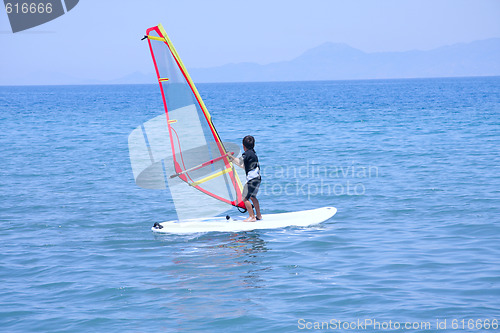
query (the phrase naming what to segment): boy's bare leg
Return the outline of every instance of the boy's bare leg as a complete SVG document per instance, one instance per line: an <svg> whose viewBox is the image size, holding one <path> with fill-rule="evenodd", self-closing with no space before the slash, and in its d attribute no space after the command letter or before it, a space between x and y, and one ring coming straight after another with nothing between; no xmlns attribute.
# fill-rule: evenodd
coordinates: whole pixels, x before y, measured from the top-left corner
<svg viewBox="0 0 500 333"><path fill-rule="evenodd" d="M244 200L244 203L247 210L249 214L249 218L245 219L244 222L254 222L256 221L256 217L255 217L252 205L249 200Z"/></svg>
<svg viewBox="0 0 500 333"><path fill-rule="evenodd" d="M256 219L262 219L262 215L261 215L259 202L257 198L256 197L252 197L250 198L255 208L255 211Z"/></svg>

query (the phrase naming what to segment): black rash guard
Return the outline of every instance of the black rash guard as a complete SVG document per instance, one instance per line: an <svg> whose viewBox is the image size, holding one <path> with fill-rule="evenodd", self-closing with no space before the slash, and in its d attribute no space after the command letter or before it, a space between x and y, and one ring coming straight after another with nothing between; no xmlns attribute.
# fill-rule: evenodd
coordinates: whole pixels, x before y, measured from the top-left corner
<svg viewBox="0 0 500 333"><path fill-rule="evenodd" d="M250 149L246 151L242 154L242 155L244 166L247 178L247 181L258 178L259 179L261 178L260 173L260 167L259 163L258 158L254 150L255 149Z"/></svg>
<svg viewBox="0 0 500 333"><path fill-rule="evenodd" d="M246 174L247 178L247 182L244 187L243 196L247 201L252 197L256 197L261 182L260 167L256 153L253 149L249 149L242 154L243 161Z"/></svg>

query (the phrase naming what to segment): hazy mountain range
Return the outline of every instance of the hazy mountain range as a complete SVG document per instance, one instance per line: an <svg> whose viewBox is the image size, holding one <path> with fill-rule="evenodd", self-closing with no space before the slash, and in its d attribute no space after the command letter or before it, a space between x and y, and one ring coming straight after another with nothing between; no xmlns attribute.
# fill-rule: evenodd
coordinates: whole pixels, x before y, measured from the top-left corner
<svg viewBox="0 0 500 333"><path fill-rule="evenodd" d="M195 82L244 82L277 81L330 80L411 78L486 76L500 76L500 37L468 43L463 43L442 47L427 51L387 52L367 53L351 47L347 44L333 43L326 43L309 50L292 60L272 63L264 65L253 63L238 63L209 68L187 68ZM151 73L132 73L118 79L106 81L96 80L87 80L59 73L40 72L32 73L28 84L118 84L155 83L156 76L151 68ZM0 84L12 84L9 79L6 83L0 80Z"/></svg>
<svg viewBox="0 0 500 333"><path fill-rule="evenodd" d="M277 62L264 65L253 63L239 63L210 68L195 68L189 69L191 76L195 82L243 82L276 81L328 80L411 78L482 76L500 76L500 38L496 38L473 42L457 44L426 51L389 52L367 53L351 47L347 44L333 43L326 43L305 52L298 57L289 61ZM147 74L134 73L114 83L153 83L155 74Z"/></svg>

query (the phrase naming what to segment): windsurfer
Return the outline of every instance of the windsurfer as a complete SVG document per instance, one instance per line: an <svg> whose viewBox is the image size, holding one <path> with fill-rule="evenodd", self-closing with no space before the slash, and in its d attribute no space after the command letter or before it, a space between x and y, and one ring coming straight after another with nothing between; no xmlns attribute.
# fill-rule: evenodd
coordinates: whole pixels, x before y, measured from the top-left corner
<svg viewBox="0 0 500 333"><path fill-rule="evenodd" d="M261 181L260 167L258 159L254 149L255 141L253 136L248 135L243 138L243 146L244 152L241 158L236 158L230 155L228 155L232 162L245 170L247 181L244 187L243 194L243 201L248 212L249 212L249 217L243 221L246 222L254 222L262 219L258 198L256 198ZM252 202L255 209L255 214L252 206Z"/></svg>

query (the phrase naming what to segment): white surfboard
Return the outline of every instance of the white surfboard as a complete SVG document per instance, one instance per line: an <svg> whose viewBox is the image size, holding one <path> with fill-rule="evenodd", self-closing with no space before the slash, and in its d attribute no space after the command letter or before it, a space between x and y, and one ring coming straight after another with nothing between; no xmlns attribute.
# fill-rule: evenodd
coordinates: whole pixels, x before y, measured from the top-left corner
<svg viewBox="0 0 500 333"><path fill-rule="evenodd" d="M157 224L152 229L153 232L158 233L183 234L211 232L229 232L248 231L262 229L273 229L294 226L304 227L321 223L333 217L338 210L334 207L324 207L322 208L302 211L274 214L263 214L263 219L255 222L242 222L248 216L241 216L235 219L230 218L228 221L225 217L218 217L202 219L194 219L182 221L169 221Z"/></svg>

